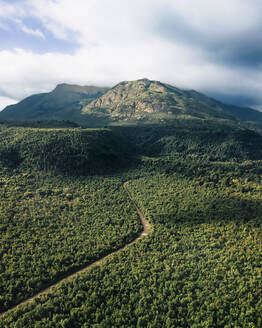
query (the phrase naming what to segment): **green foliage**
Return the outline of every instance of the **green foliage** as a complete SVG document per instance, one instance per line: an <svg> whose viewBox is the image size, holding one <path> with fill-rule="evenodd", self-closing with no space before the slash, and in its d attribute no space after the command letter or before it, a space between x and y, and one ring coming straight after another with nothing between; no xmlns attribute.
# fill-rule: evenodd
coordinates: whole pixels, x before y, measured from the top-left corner
<svg viewBox="0 0 262 328"><path fill-rule="evenodd" d="M73 178L41 174L38 180L27 171L11 176L3 172L2 195L2 219L4 227L11 235L3 252L13 272L22 271L24 275L30 269L22 270L29 261L12 261L13 243L18 251L21 236L25 236L24 246L34 242L37 248L31 248L30 258L37 259L41 253L42 241L57 245L55 251L49 245L47 255L43 256L45 263L35 261L34 266L47 274L46 264L52 259L55 281L60 274L71 270L73 261L81 265L82 247L85 238L90 243L89 252L99 257L102 253L115 248L115 244L110 244L112 235L119 245L133 238L132 231L136 234L139 230L138 219L127 197L120 188L121 181L129 181L128 186L136 202L152 225L152 231L150 235L110 258L104 265L94 268L63 284L31 303L5 314L0 320L0 327L77 327L209 327L213 328L236 327L262 327L262 304L261 300L262 282L261 256L262 252L262 173L261 150L261 137L255 133L222 125L214 129L197 123L194 129L184 127L177 130L171 127L151 127L117 128L116 131L136 142L144 156L138 167L120 172L112 177ZM4 285L16 286L17 273L1 280ZM63 255L69 256L71 260L64 272ZM102 251L98 253L92 242L94 238ZM69 245L76 253L67 252L65 245ZM43 213L47 213L44 220L38 220ZM118 224L111 226L116 215ZM107 208L102 220L97 219ZM7 289L20 293L20 284L18 289ZM5 302L10 294L3 293ZM51 191L41 195L42 189ZM29 282L34 273L29 271ZM115 232L121 228L121 237ZM90 198L85 195L97 195ZM4 210L8 209L9 217ZM33 215L27 215L30 210Z"/></svg>
<svg viewBox="0 0 262 328"><path fill-rule="evenodd" d="M26 172L16 175L0 175L0 229L1 233L0 252L1 256L0 273L0 308L3 310L33 294L45 286L82 267L98 259L132 240L139 233L141 226L134 210L121 186L121 181L117 178L69 178L61 176L46 175L40 172Z"/></svg>
<svg viewBox="0 0 262 328"><path fill-rule="evenodd" d="M68 174L81 175L86 175L109 172L118 171L133 162L133 154L134 148L130 142L114 134L110 130L104 129L37 129L15 128L2 128L0 135L0 163L5 166L12 168L18 167L36 169L56 171Z"/></svg>
<svg viewBox="0 0 262 328"><path fill-rule="evenodd" d="M222 123L219 124L214 121L209 121L204 123L201 121L188 121L186 124L181 121L176 126L175 124L163 126L159 125L130 127L121 128L119 127L115 128L116 132L128 137L134 141L140 148L142 153L151 156L161 156L165 155L186 158L199 158L214 161L229 161L258 160L262 159L262 136L254 131L246 129L241 129L237 127Z"/></svg>
<svg viewBox="0 0 262 328"><path fill-rule="evenodd" d="M0 124L2 124L6 126L7 127L20 127L39 128L75 128L80 127L77 123L66 120L38 120L36 121L17 121L9 122L11 121L0 122Z"/></svg>
<svg viewBox="0 0 262 328"><path fill-rule="evenodd" d="M153 144L150 150L151 153L166 154L174 153L194 156L203 156L207 157L211 160L216 161L218 160L223 161L229 160L240 161L251 159L257 160L262 158L262 137L258 134L249 130L242 130L231 132L220 132L208 130L194 132L186 134L185 132L181 133L175 133L171 136L160 138L157 142Z"/></svg>

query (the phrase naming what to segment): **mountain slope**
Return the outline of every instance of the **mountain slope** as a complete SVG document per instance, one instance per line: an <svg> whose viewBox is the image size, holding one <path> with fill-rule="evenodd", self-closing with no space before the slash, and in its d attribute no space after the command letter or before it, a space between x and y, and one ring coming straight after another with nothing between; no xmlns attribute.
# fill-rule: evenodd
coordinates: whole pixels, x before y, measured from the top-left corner
<svg viewBox="0 0 262 328"><path fill-rule="evenodd" d="M157 81L153 81L146 79L141 79L134 81L125 81L118 84L111 89L95 87L82 87L75 85L69 85L65 84L59 85L50 93L34 95L25 99L18 104L6 107L0 114L0 119L12 121L45 120L70 120L91 127L100 127L106 125L115 125L144 123L149 124L175 124L180 120L187 121L191 120L202 122L206 121L223 122L236 125L246 122L244 127L257 127L261 130L262 122L262 113L253 109L227 105L206 96L193 90L182 90L170 85Z"/></svg>
<svg viewBox="0 0 262 328"><path fill-rule="evenodd" d="M133 120L138 122L145 121L158 122L180 118L209 119L219 119L235 121L242 120L254 120L262 124L262 113L251 109L226 105L219 102L193 90L182 90L167 84L162 83L158 81L151 81L147 79L142 79L135 81L126 81L120 83L101 96L84 106L82 110L83 114L98 114L110 117L114 121L128 121Z"/></svg>
<svg viewBox="0 0 262 328"><path fill-rule="evenodd" d="M8 106L0 113L0 118L4 120L30 120L53 119L69 119L73 120L78 118L81 107L80 103L86 104L95 98L101 95L109 89L92 86L82 86L66 84L59 84L52 92L33 95L26 98L17 104Z"/></svg>
<svg viewBox="0 0 262 328"><path fill-rule="evenodd" d="M232 105L224 105L223 103L224 108L229 111L234 115L244 121L249 121L253 122L262 123L262 112L259 111L251 108L244 107L239 107Z"/></svg>

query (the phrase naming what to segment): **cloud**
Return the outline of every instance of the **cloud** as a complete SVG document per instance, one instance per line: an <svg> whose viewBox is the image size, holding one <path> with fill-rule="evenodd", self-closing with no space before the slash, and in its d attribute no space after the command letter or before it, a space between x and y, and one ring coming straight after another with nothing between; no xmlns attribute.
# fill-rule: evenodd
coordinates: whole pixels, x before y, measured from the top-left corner
<svg viewBox="0 0 262 328"><path fill-rule="evenodd" d="M22 20L22 19L28 15L26 12L26 7L21 6L21 3L10 4L6 3L5 2L0 0L0 28L7 30L10 30L10 28L6 22L9 20L10 21L16 24L17 24L21 31L22 31L27 34L45 39L43 32L38 29L34 29L27 27Z"/></svg>
<svg viewBox="0 0 262 328"><path fill-rule="evenodd" d="M6 1L0 0L0 17L11 18L16 17L20 17L25 15L25 11L22 5L18 3L18 4L7 3Z"/></svg>
<svg viewBox="0 0 262 328"><path fill-rule="evenodd" d="M35 37L39 37L43 39L45 39L45 37L43 33L44 32L42 32L38 29L32 29L26 26L22 21L23 20L17 19L14 20L15 22L24 33L35 36Z"/></svg>
<svg viewBox="0 0 262 328"><path fill-rule="evenodd" d="M56 83L64 82L84 84L113 85L119 81L146 77L160 80L185 88L193 88L211 95L216 95L221 99L231 99L235 103L258 106L262 104L261 90L262 86L262 38L261 34L262 24L260 17L262 13L262 3L257 0L250 1L228 0L199 1L187 0L181 1L165 0L159 1L131 0L77 0L77 6L74 0L24 0L8 5L0 0L0 7L9 19L20 21L20 27L26 33L34 35L46 42L44 38L48 32L56 39L80 45L69 54L48 51L40 54L34 48L30 50L20 49L5 50L3 44L0 53L0 85L8 97L21 98L32 93L47 91L54 87ZM39 26L30 27L25 23L27 18L33 19Z"/></svg>
<svg viewBox="0 0 262 328"><path fill-rule="evenodd" d="M256 67L262 63L262 36L260 32L262 28L262 23L260 19L260 15L262 11L262 4L259 4L235 1L232 0L228 2L222 1L213 1L208 3L201 1L198 2L197 10L187 6L191 1L184 1L182 5L176 5L176 7L163 10L159 20L156 26L156 32L173 42L187 44L194 48L200 48L206 50L206 60L221 63L225 65L244 66Z"/></svg>
<svg viewBox="0 0 262 328"><path fill-rule="evenodd" d="M0 96L0 111L4 109L6 106L17 103L17 100L2 96Z"/></svg>

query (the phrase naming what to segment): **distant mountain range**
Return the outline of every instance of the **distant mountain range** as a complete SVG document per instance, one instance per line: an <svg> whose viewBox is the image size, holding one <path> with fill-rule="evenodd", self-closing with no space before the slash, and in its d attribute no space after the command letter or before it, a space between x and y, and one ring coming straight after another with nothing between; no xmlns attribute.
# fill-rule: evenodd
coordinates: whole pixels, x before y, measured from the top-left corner
<svg viewBox="0 0 262 328"><path fill-rule="evenodd" d="M112 88L89 86L82 86L66 84L59 84L52 92L33 95L14 105L8 106L0 113L0 120L12 121L51 120L70 120L88 126L117 125L140 123L165 123L180 119L209 120L229 121L237 123L245 122L251 124L257 124L262 126L262 112L250 108L240 107L225 104L204 95L193 90L182 90L175 87L158 81L154 81L146 79L142 79L134 81L125 81L118 84Z"/></svg>

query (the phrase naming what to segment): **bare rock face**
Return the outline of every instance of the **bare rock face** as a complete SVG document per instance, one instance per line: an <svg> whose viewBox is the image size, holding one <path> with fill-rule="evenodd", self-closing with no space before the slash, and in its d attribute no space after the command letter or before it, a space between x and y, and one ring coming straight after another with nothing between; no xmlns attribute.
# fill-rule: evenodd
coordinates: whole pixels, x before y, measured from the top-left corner
<svg viewBox="0 0 262 328"><path fill-rule="evenodd" d="M223 117L227 116L215 101L210 101L208 97L201 98L201 94L191 91L181 90L173 86L156 81L152 81L147 79L141 79L136 81L125 81L118 84L114 87L82 108L82 114L99 113L103 113L119 120L124 120L127 118L131 118L139 120L148 120L175 117L183 115L196 116L200 118L205 118L210 116Z"/></svg>
<svg viewBox="0 0 262 328"><path fill-rule="evenodd" d="M164 111L168 104L164 100L162 96L166 96L167 92L165 85L158 82L145 79L134 81L126 81L120 83L100 97L81 109L83 113L95 111L101 109L109 113L118 112L119 116L123 116L132 114L135 115L145 113L152 113L160 111Z"/></svg>

